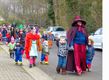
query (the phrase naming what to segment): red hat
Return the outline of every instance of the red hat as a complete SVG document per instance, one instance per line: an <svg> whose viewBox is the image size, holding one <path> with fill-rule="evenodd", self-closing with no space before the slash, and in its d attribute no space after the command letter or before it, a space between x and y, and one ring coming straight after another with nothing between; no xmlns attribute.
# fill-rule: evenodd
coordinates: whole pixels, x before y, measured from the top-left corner
<svg viewBox="0 0 109 80"><path fill-rule="evenodd" d="M76 26L74 25L78 23L76 22L80 22L78 21L82 22L82 24L86 25L86 21L82 20L80 16L75 16L75 18L72 24L72 26Z"/></svg>

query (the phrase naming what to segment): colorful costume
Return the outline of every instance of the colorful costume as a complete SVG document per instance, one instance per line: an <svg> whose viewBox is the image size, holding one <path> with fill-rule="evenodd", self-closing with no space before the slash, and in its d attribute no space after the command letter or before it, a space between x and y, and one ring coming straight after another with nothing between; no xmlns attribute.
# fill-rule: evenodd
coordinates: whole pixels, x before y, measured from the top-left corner
<svg viewBox="0 0 109 80"><path fill-rule="evenodd" d="M67 53L67 42L66 42L64 38L64 40L60 39L57 44L58 48L58 64L56 69L58 74L59 73L60 73L61 68L62 70L62 74L66 74L66 67Z"/></svg>
<svg viewBox="0 0 109 80"><path fill-rule="evenodd" d="M21 46L20 42L17 42L14 50L15 52L15 61L17 65L19 60L20 65L22 65L22 54L24 53L22 53L24 49L23 46Z"/></svg>
<svg viewBox="0 0 109 80"><path fill-rule="evenodd" d="M89 42L87 51L86 56L86 62L88 70L88 72L91 67L91 65L94 55L95 55L95 51L93 46L93 42L90 38L89 41L92 41L91 44Z"/></svg>
<svg viewBox="0 0 109 80"><path fill-rule="evenodd" d="M52 48L53 42L53 34L52 36L51 31L48 35L48 42L49 48Z"/></svg>
<svg viewBox="0 0 109 80"><path fill-rule="evenodd" d="M48 41L45 40L42 45L42 49L41 60L41 65L43 63L48 64L48 58L49 52Z"/></svg>
<svg viewBox="0 0 109 80"><path fill-rule="evenodd" d="M37 34L32 34L32 32L30 32L26 34L25 44L25 48L26 58L30 60L30 66L31 68L33 64L35 67L36 59L38 56L38 51L41 51L41 49L40 36Z"/></svg>
<svg viewBox="0 0 109 80"><path fill-rule="evenodd" d="M13 58L14 60L14 50L16 42L15 44L14 40L14 36L13 38L12 36L11 41L8 45L9 46L10 58Z"/></svg>
<svg viewBox="0 0 109 80"><path fill-rule="evenodd" d="M80 16L76 16L75 19L72 24L72 28L69 30L67 34L68 44L71 48L72 45L74 48L74 54L72 50L71 54L68 54L67 60L68 58L67 63L67 70L76 71L78 75L81 75L82 71L86 71L86 46L88 43L88 36L85 26L86 22L81 19ZM72 65L68 63L71 63L71 61L72 59L70 58L75 58L74 59L74 60L73 62L72 60ZM70 56L68 55L72 55L72 57ZM81 25L78 24L82 23L81 24ZM70 59L71 59L70 61L69 59Z"/></svg>

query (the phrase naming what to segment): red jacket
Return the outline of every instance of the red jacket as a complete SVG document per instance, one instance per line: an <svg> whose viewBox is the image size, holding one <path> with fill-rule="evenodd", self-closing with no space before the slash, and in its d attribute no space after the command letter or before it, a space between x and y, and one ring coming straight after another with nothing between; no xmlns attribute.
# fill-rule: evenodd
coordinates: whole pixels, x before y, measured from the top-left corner
<svg viewBox="0 0 109 80"><path fill-rule="evenodd" d="M6 36L8 38L12 37L11 36L10 33L7 33Z"/></svg>

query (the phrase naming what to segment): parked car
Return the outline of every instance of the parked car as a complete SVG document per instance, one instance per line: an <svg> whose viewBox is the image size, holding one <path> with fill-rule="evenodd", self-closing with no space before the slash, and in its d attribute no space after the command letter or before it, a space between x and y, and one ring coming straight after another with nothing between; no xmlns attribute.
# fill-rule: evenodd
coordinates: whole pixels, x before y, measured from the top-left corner
<svg viewBox="0 0 109 80"><path fill-rule="evenodd" d="M48 34L48 32L52 32L52 34L54 38L55 41L56 38L60 38L60 36L66 37L66 30L61 26L55 26L53 27L48 27L46 31Z"/></svg>
<svg viewBox="0 0 109 80"><path fill-rule="evenodd" d="M94 48L97 49L103 49L103 44L102 35L103 37L102 32L102 28L100 28L96 30L95 33L89 36L94 42Z"/></svg>
<svg viewBox="0 0 109 80"><path fill-rule="evenodd" d="M55 29L56 28L58 27L50 26L46 29L46 33L53 32Z"/></svg>
<svg viewBox="0 0 109 80"><path fill-rule="evenodd" d="M61 37L59 36L62 36L66 38L66 30L65 29L61 27L59 27L55 28L55 29L52 33L54 37L54 39L59 38Z"/></svg>

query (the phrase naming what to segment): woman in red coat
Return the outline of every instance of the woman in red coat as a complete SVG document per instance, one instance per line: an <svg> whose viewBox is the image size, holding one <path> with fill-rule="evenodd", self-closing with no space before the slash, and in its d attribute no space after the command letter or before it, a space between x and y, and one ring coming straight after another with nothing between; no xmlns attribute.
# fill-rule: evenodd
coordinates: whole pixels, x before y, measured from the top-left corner
<svg viewBox="0 0 109 80"><path fill-rule="evenodd" d="M41 36L36 33L36 28L35 27L31 27L31 31L30 32L26 34L25 44L25 48L26 58L29 59L30 63L29 67L31 68L31 67L36 65L36 59L38 56L38 51L41 51L41 48L40 37Z"/></svg>
<svg viewBox="0 0 109 80"><path fill-rule="evenodd" d="M67 65L67 70L72 71L76 71L78 75L82 75L80 74L84 71L86 71L86 46L88 43L88 36L85 25L86 25L86 22L79 17L81 16L76 16L75 19L72 24L72 28L68 30L67 34L68 44L69 46L74 48L74 51L69 52L67 59L67 63L66 67Z"/></svg>

